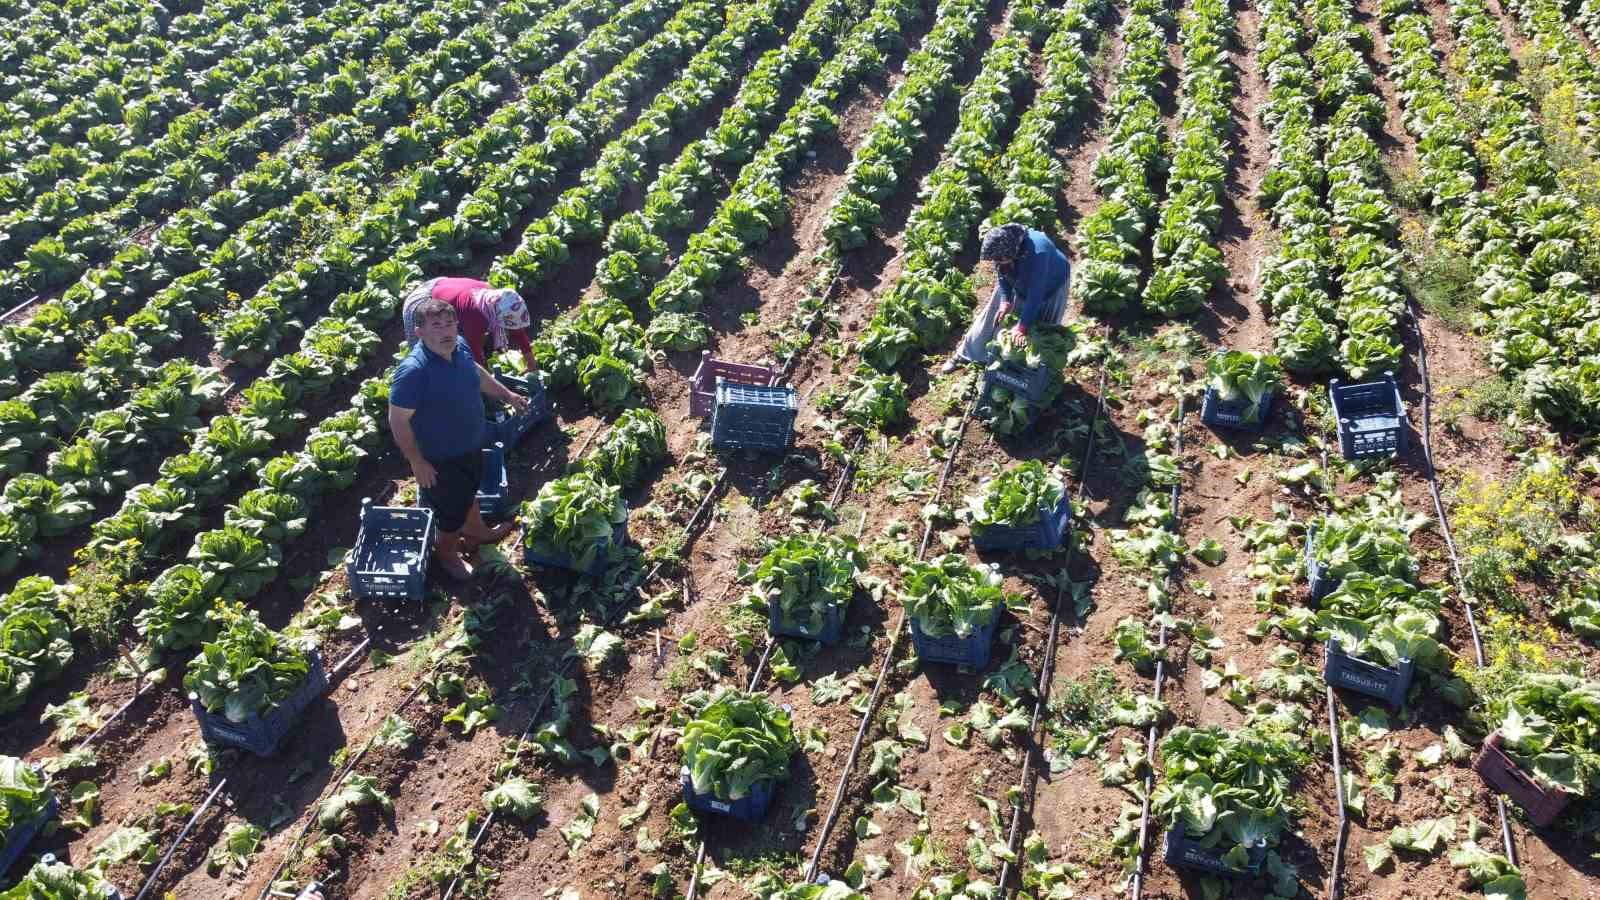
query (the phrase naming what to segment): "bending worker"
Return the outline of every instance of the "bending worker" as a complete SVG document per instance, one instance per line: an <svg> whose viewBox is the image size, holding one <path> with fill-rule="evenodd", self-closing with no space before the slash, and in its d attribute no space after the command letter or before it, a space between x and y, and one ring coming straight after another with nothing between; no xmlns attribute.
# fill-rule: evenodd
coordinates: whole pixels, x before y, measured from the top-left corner
<svg viewBox="0 0 1600 900"><path fill-rule="evenodd" d="M1018 320L1013 330L1020 339L1034 323L1061 324L1066 311L1070 269L1067 258L1044 233L1016 222L990 229L981 241L980 260L993 262L998 277L996 288L987 307L969 329L955 355L941 367L944 373L952 372L962 362L988 363L993 356L989 346L994 339L999 321L1014 309Z"/></svg>
<svg viewBox="0 0 1600 900"><path fill-rule="evenodd" d="M391 375L388 420L396 443L433 508L437 534L434 558L447 573L458 579L471 578L472 570L461 554L474 552L479 544L500 540L512 527L510 522L492 530L482 519L476 497L482 474L482 451L486 418L483 396L489 396L525 413L529 401L500 383L476 361L459 332L456 310L448 301L428 298L417 304L412 312L417 342Z"/></svg>
<svg viewBox="0 0 1600 900"><path fill-rule="evenodd" d="M481 280L455 277L441 277L425 281L407 294L402 308L406 340L414 345L417 339L415 311L422 302L431 299L440 300L451 306L455 312L460 332L477 364L486 366L485 337L492 337L495 352L514 345L520 350L529 372L538 371L529 336L531 316L521 296L515 290L496 288Z"/></svg>

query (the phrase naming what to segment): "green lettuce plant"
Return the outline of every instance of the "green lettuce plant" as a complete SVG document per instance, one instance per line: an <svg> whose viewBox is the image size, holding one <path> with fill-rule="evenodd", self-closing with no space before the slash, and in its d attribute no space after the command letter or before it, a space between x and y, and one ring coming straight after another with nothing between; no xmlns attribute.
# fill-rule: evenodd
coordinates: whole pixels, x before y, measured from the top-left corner
<svg viewBox="0 0 1600 900"><path fill-rule="evenodd" d="M283 557L278 545L235 526L200 533L187 556L208 579L208 588L225 599L248 599L275 578Z"/></svg>
<svg viewBox="0 0 1600 900"><path fill-rule="evenodd" d="M727 689L713 696L697 695L685 700L693 714L686 722L678 746L696 793L714 795L719 801L730 802L746 798L757 784L788 779L790 758L799 750L789 715L772 703L765 694Z"/></svg>
<svg viewBox="0 0 1600 900"><path fill-rule="evenodd" d="M225 715L230 722L242 722L265 713L302 688L309 678L310 660L307 653L284 635L265 626L256 613L237 603L221 603L208 614L218 631L215 639L207 642L190 662L183 683L185 689L197 697L208 713Z"/></svg>
<svg viewBox="0 0 1600 900"><path fill-rule="evenodd" d="M524 504L520 517L524 526L526 546L539 556L550 558L570 557L574 568L587 569L612 536L615 528L626 520L627 512L619 486L606 483L586 470L545 483L533 500Z"/></svg>
<svg viewBox="0 0 1600 900"><path fill-rule="evenodd" d="M1151 809L1167 828L1181 826L1189 838L1221 853L1223 862L1242 872L1252 846L1277 846L1297 805L1292 791L1295 778L1308 759L1305 750L1294 736L1253 726L1226 730L1217 726L1199 728L1176 727L1161 743L1161 757L1164 773L1151 797Z"/></svg>
<svg viewBox="0 0 1600 900"><path fill-rule="evenodd" d="M0 895L5 900L102 900L114 896L115 887L92 868L88 871L80 870L63 861L40 861L33 866L21 880Z"/></svg>
<svg viewBox="0 0 1600 900"><path fill-rule="evenodd" d="M629 488L637 484L647 469L666 456L667 451L665 426L658 414L648 409L637 408L624 411L584 462L584 468L606 482Z"/></svg>
<svg viewBox="0 0 1600 900"><path fill-rule="evenodd" d="M1040 460L1029 460L1011 467L985 481L977 492L967 497L963 516L969 523L974 536L980 536L991 527L1024 527L1038 523L1042 511L1054 511L1065 493L1065 485L1059 471L1045 467Z"/></svg>
<svg viewBox="0 0 1600 900"><path fill-rule="evenodd" d="M1003 578L993 566L975 566L958 554L945 554L928 562L916 561L901 567L903 585L897 597L923 633L932 636L968 637L985 627L999 615L1002 606L1019 603L1020 599L1004 591L1002 586Z"/></svg>
<svg viewBox="0 0 1600 900"><path fill-rule="evenodd" d="M866 569L866 558L853 539L801 532L788 537L771 548L757 566L750 600L764 612L771 606L776 606L779 625L803 629L810 635L822 632L829 609L844 610L854 595L857 575Z"/></svg>

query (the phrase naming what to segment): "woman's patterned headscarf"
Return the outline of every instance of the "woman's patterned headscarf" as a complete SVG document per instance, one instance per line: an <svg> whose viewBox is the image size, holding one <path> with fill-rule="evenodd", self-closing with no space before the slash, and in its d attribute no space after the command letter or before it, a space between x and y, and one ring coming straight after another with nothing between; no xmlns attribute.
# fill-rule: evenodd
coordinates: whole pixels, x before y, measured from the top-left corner
<svg viewBox="0 0 1600 900"><path fill-rule="evenodd" d="M1028 230L1026 226L1015 222L990 229L985 235L982 242L980 254L981 259L1001 262L1015 260L1020 254Z"/></svg>
<svg viewBox="0 0 1600 900"><path fill-rule="evenodd" d="M511 289L485 288L472 292L471 300L489 322L493 347L497 350L509 347L507 331L530 327L531 317L525 303L517 292Z"/></svg>

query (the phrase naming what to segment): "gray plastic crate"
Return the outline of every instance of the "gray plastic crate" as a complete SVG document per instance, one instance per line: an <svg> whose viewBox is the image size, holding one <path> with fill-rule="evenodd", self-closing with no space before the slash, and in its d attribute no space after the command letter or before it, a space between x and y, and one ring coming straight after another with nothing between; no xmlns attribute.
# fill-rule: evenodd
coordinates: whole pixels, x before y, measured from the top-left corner
<svg viewBox="0 0 1600 900"><path fill-rule="evenodd" d="M1397 667L1391 667L1366 661L1345 652L1338 641L1330 639L1327 643L1324 670L1324 681L1332 687L1348 689L1386 702L1396 709L1402 707L1414 675L1414 661L1403 658Z"/></svg>
<svg viewBox="0 0 1600 900"><path fill-rule="evenodd" d="M529 398L528 412L516 413L502 406L489 411L485 439L486 449L497 443L513 448L535 427L551 417L551 409L542 379L535 373L525 377L496 373L497 380L510 389Z"/></svg>
<svg viewBox="0 0 1600 900"><path fill-rule="evenodd" d="M1164 858L1169 866L1225 876L1258 875L1264 863L1267 849L1265 842L1246 848L1247 862L1243 870L1231 867L1223 859L1227 851L1203 846L1200 842L1189 839L1181 825L1169 830L1166 834Z"/></svg>

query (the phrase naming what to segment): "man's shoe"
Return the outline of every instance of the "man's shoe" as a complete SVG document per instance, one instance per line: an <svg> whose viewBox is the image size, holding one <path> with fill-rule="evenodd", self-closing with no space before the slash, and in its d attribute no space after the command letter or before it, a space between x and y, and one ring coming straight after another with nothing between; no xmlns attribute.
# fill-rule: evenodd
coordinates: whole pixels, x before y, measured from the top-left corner
<svg viewBox="0 0 1600 900"><path fill-rule="evenodd" d="M955 371L961 364L961 360L956 357L951 357L940 367L940 372L944 374L949 374Z"/></svg>

